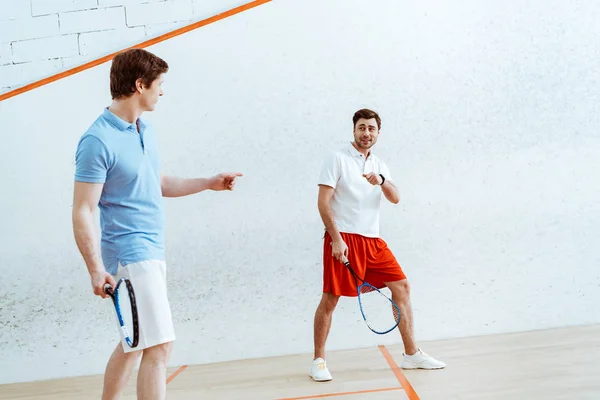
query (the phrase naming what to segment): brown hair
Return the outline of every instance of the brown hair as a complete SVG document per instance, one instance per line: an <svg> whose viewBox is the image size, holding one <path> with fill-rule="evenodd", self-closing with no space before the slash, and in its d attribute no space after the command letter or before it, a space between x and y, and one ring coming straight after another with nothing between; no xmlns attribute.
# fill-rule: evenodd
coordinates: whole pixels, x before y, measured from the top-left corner
<svg viewBox="0 0 600 400"><path fill-rule="evenodd" d="M118 99L124 97L130 97L136 90L136 80L141 79L145 87L150 86L154 80L158 78L160 74L167 72L169 68L167 62L153 54L143 49L129 49L117 54L113 59L110 71L110 88L112 99Z"/></svg>
<svg viewBox="0 0 600 400"><path fill-rule="evenodd" d="M353 124L355 128L355 126L358 120L362 118L367 119L375 118L378 126L378 129L381 129L381 120L379 116L375 111L368 109L361 109L357 111L356 111L353 117Z"/></svg>

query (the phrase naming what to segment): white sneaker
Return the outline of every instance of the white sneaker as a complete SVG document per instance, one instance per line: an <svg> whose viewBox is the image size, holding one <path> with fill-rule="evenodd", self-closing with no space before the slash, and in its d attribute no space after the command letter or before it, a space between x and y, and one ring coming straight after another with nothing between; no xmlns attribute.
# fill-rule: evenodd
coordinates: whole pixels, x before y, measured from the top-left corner
<svg viewBox="0 0 600 400"><path fill-rule="evenodd" d="M310 376L312 379L318 382L325 381L329 381L333 379L326 365L326 361L321 358L316 358L313 362L311 367Z"/></svg>
<svg viewBox="0 0 600 400"><path fill-rule="evenodd" d="M401 369L440 369L445 368L446 364L430 356L424 352L419 348L416 353L412 355L408 355L403 353L404 359L401 365Z"/></svg>

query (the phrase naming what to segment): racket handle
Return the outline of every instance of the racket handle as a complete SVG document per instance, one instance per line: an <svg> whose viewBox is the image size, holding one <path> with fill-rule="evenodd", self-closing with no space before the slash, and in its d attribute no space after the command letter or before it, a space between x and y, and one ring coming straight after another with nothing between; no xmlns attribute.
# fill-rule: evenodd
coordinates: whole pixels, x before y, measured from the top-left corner
<svg viewBox="0 0 600 400"><path fill-rule="evenodd" d="M110 284L106 283L104 286L104 290L106 294L112 294L113 290L112 286Z"/></svg>

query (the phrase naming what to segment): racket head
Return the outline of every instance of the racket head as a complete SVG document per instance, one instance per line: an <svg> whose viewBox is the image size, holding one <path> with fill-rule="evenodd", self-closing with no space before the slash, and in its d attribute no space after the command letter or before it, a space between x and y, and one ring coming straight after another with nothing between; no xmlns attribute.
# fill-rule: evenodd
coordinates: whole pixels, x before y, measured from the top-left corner
<svg viewBox="0 0 600 400"><path fill-rule="evenodd" d="M119 324L123 338L127 344L129 346L133 348L137 346L139 339L139 331L137 309L133 287L130 280L126 278L121 278L112 292L111 296L113 300Z"/></svg>
<svg viewBox="0 0 600 400"><path fill-rule="evenodd" d="M375 333L381 335L389 333L399 325L401 317L400 309L391 298L385 294L380 290L367 282L365 282L357 287L359 307L364 320L369 329Z"/></svg>
<svg viewBox="0 0 600 400"><path fill-rule="evenodd" d="M377 334L385 334L391 332L399 325L401 317L400 309L392 299L376 287L360 278L352 268L346 257L344 257L343 262L350 271L357 283L357 295L360 309L363 319L370 330ZM383 311L389 308L391 313ZM359 286L358 281L362 282Z"/></svg>

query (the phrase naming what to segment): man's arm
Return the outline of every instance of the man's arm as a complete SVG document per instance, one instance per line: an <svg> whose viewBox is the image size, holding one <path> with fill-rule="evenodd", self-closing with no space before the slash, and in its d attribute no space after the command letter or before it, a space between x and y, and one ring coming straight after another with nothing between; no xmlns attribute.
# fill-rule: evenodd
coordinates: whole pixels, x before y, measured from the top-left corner
<svg viewBox="0 0 600 400"><path fill-rule="evenodd" d="M348 254L348 250L347 246L343 240L335 223L330 203L334 193L334 188L326 185L319 185L318 200L318 209L326 230L332 238L333 256L340 261L342 261L342 255L347 256Z"/></svg>
<svg viewBox="0 0 600 400"><path fill-rule="evenodd" d="M384 195L388 201L394 204L398 204L400 200L400 197L398 189L392 181L386 178L382 185L381 185L382 179L378 174L373 173L368 174L362 175L373 185L380 185Z"/></svg>
<svg viewBox="0 0 600 400"><path fill-rule="evenodd" d="M103 184L95 183L88 183L76 181L74 187L74 197L72 215L73 230L76 243L86 265L91 278L94 294L98 295L104 298L108 296L104 293L104 286L107 282L114 288L115 282L112 276L106 272L100 256L98 241L94 232L94 211L98 203L103 188Z"/></svg>
<svg viewBox="0 0 600 400"><path fill-rule="evenodd" d="M191 179L172 176L161 176L161 183L162 195L165 197L181 197L201 192L207 190L221 191L222 190L233 190L235 186L235 178L244 175L241 173L222 173L209 178L193 178Z"/></svg>
<svg viewBox="0 0 600 400"><path fill-rule="evenodd" d="M382 186L381 185L383 193L387 200L394 204L398 204L400 201L400 197L398 188L395 185L391 180L386 179Z"/></svg>

